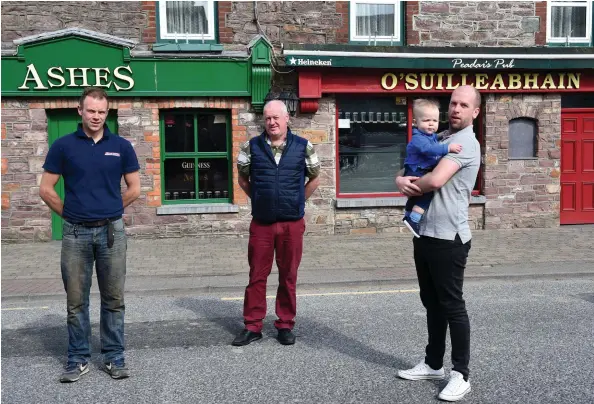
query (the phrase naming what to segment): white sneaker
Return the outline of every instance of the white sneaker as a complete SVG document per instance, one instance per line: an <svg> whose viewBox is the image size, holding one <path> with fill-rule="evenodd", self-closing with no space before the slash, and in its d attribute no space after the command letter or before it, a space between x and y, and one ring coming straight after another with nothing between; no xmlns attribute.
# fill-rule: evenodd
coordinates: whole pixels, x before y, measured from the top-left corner
<svg viewBox="0 0 594 404"><path fill-rule="evenodd" d="M445 373L443 367L438 370L434 370L428 365L423 361L411 369L403 370L398 370L398 377L409 380L441 380L445 378Z"/></svg>
<svg viewBox="0 0 594 404"><path fill-rule="evenodd" d="M438 398L442 400L453 402L462 399L467 393L471 391L471 387L469 382L464 380L463 375L456 371L452 370L450 374L449 381L446 387L439 393Z"/></svg>

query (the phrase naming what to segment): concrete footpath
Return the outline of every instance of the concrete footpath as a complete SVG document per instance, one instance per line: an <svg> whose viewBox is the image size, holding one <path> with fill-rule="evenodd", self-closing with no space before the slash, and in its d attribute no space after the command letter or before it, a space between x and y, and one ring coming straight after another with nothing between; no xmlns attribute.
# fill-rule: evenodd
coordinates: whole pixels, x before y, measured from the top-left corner
<svg viewBox="0 0 594 404"><path fill-rule="evenodd" d="M183 238L146 240L128 239L128 270L126 289L128 294L185 294L232 293L240 297L248 279L247 238ZM474 231L466 278L561 276L594 276L594 224L546 229L496 230ZM300 291L325 288L368 287L388 286L414 282L416 278L413 261L411 236L407 234L386 234L367 236L314 236L305 238L304 253L298 280ZM22 244L1 244L1 282L2 302L65 298L60 272L60 242ZM276 276L270 276L269 285L271 292L277 284ZM91 291L97 293L96 280Z"/></svg>

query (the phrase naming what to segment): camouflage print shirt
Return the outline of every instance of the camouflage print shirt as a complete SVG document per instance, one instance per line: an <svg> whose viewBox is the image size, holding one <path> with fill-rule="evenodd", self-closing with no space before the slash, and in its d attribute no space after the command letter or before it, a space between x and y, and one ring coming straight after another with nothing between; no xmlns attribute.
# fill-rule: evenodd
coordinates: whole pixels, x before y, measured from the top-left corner
<svg viewBox="0 0 594 404"><path fill-rule="evenodd" d="M318 157L312 144L308 141L306 149L306 174L309 179L315 178L320 174L321 164L319 161ZM240 153L239 151L237 166L239 174L245 177L250 177L250 171L251 156L250 147L250 142L246 141L240 148ZM286 140L281 146L272 146L271 140L267 137L267 142L270 146L276 162L278 166L284 149L286 146Z"/></svg>

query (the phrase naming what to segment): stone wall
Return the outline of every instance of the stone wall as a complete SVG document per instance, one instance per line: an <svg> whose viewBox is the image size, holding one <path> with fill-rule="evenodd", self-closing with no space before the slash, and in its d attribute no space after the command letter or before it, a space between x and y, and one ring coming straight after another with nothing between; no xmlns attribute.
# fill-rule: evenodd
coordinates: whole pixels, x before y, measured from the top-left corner
<svg viewBox="0 0 594 404"><path fill-rule="evenodd" d="M560 168L561 98L559 94L528 94L524 95L488 94L486 98L486 113L485 191L487 199L485 214L485 228L550 227L559 225L560 182ZM509 131L509 120L520 117L527 117L537 120L538 130L538 152L536 159L514 160L508 159Z"/></svg>
<svg viewBox="0 0 594 404"><path fill-rule="evenodd" d="M282 43L291 43L324 44L335 43L344 41L344 29L340 29L349 23L344 20L344 4L338 11L336 2L330 1L317 2L305 1L258 1L254 11L254 2L225 2L225 13L219 13L219 26L225 31L225 43L246 45L254 35L264 32L276 48ZM338 37L343 38L337 41ZM256 15L258 24L255 19Z"/></svg>
<svg viewBox="0 0 594 404"><path fill-rule="evenodd" d="M403 224L402 220L404 212L404 207L400 208L368 208L346 209L337 209L335 215L335 234L364 234L387 233L409 233L409 231ZM484 228L484 209L483 205L471 205L469 208L469 225L471 230L480 230Z"/></svg>
<svg viewBox="0 0 594 404"><path fill-rule="evenodd" d="M125 210L125 219L129 234L139 237L222 236L247 236L251 217L249 199L237 185L237 171L235 165L240 145L263 130L261 115L255 114L247 100L231 98L178 98L174 99L119 99L110 101L110 109L117 109L119 135L129 140L135 148L141 168L141 197ZM156 215L156 208L161 205L161 180L159 122L159 111L174 108L213 108L229 110L232 118L233 192L233 203L239 206L239 213L180 215ZM51 215L49 209L38 196L43 163L48 149L47 116L46 110L67 108L74 109L77 105L77 99L31 100L18 100L4 99L2 106L2 241L47 240L51 239ZM314 144L322 162L321 186L308 201L306 208L307 234L329 234L333 233L334 219L332 205L334 194L334 120L334 103L327 99L323 99L318 114L300 116L291 120L291 127Z"/></svg>
<svg viewBox="0 0 594 404"><path fill-rule="evenodd" d="M451 2L421 1L406 5L408 14L407 38L410 45L443 47L448 46L475 47L480 46L534 46L537 40L542 44L542 30L545 26L543 20L546 16L546 3L543 10L542 2L524 1L480 1L459 1Z"/></svg>
<svg viewBox="0 0 594 404"><path fill-rule="evenodd" d="M140 1L90 2L83 3L70 1L46 2L3 1L1 5L2 22L1 43L2 49L14 49L13 40L32 35L73 27L86 29L113 35L140 42L136 49L143 49L148 47L142 45L143 35L149 40L153 37L148 29L150 23L154 27L154 11L147 10Z"/></svg>

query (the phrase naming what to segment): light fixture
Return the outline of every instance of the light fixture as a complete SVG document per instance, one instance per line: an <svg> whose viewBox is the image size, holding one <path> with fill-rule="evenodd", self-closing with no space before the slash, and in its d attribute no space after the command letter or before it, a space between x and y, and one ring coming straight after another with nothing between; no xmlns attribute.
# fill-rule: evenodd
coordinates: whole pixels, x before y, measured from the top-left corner
<svg viewBox="0 0 594 404"><path fill-rule="evenodd" d="M274 92L271 90L266 96L264 101L266 103L273 100L279 100L283 102L286 106L288 111L291 116L295 116L297 110L299 99L295 93L291 91Z"/></svg>

